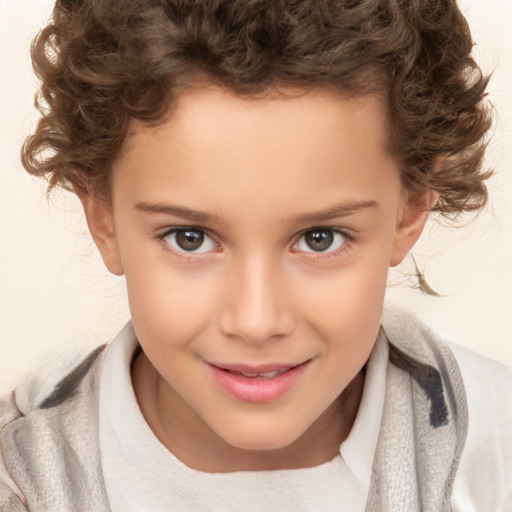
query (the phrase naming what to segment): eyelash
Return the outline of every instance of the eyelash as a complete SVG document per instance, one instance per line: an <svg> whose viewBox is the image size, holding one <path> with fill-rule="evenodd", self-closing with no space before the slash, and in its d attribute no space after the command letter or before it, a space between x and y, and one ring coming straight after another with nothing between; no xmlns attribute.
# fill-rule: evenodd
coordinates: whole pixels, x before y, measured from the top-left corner
<svg viewBox="0 0 512 512"><path fill-rule="evenodd" d="M352 243L354 239L353 235L345 230L328 226L321 226L308 229L300 233L296 240L292 245L293 252L302 254L306 258L317 260L325 260L342 256L348 254L352 249ZM302 238L308 233L315 231L323 231L321 230L331 231L336 234L343 236L347 240L337 250L327 252L303 251L294 249ZM179 226L168 229L154 238L161 243L163 249L169 252L175 256L190 261L191 257L198 257L198 255L208 255L212 251L198 252L193 252L179 251L172 248L164 239L171 234L186 230L203 232L205 236L211 239L218 249L214 252L220 252L220 244L216 241L215 237L211 235L209 231L203 228L195 226Z"/></svg>
<svg viewBox="0 0 512 512"><path fill-rule="evenodd" d="M306 258L314 259L316 261L327 260L333 258L341 257L348 254L351 250L354 239L353 235L345 230L338 228L327 226L321 226L317 227L311 228L302 232L292 247L296 246L301 238L305 236L308 232L320 231L324 230L333 232L335 234L343 236L345 239L344 243L336 250L324 252L306 251L293 251L295 252L299 252Z"/></svg>
<svg viewBox="0 0 512 512"><path fill-rule="evenodd" d="M164 250L169 251L172 255L185 260L190 261L191 257L196 257L206 255L210 253L210 251L206 252L193 252L179 251L171 247L168 242L166 242L165 238L174 233L187 230L194 231L201 231L207 237L211 239L216 246L216 248L220 248L220 246L213 236L206 229L195 226L180 226L171 228L156 236L155 239L160 243Z"/></svg>

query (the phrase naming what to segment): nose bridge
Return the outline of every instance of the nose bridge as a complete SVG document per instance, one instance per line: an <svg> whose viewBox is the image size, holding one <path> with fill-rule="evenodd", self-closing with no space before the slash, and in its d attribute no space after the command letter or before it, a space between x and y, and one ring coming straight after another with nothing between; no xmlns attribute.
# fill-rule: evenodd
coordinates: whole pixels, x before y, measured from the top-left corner
<svg viewBox="0 0 512 512"><path fill-rule="evenodd" d="M222 329L226 334L239 337L248 342L255 343L263 342L271 338L288 334L293 326L292 314L286 298L286 289L284 276L282 271L270 255L253 255L241 259L233 266L229 281L229 285L225 292L227 298L222 316Z"/></svg>

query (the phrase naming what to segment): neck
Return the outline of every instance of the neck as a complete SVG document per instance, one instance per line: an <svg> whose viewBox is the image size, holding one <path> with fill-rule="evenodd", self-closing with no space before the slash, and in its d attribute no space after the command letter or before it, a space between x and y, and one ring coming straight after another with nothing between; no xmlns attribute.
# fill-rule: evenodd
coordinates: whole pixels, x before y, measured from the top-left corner
<svg viewBox="0 0 512 512"><path fill-rule="evenodd" d="M190 468L210 473L295 469L316 466L331 460L339 453L340 445L347 437L353 425L361 399L364 381L364 368L356 376L338 398L301 436L290 444L281 448L270 450L250 450L237 447L226 442L214 432L191 409L187 417L173 415L177 401L183 400L160 376L142 351L134 357L132 365L132 381L141 412L154 434L165 447Z"/></svg>

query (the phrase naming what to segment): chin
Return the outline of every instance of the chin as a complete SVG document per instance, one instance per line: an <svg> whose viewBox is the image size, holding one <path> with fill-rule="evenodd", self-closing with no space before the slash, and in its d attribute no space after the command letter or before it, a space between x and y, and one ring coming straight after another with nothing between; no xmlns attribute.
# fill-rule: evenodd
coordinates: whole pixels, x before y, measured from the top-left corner
<svg viewBox="0 0 512 512"><path fill-rule="evenodd" d="M267 426L257 426L253 425L252 428L245 428L241 427L237 429L233 429L221 436L224 441L233 446L240 449L255 451L272 451L285 448L290 445L300 437L303 432L296 432L295 429L273 428Z"/></svg>

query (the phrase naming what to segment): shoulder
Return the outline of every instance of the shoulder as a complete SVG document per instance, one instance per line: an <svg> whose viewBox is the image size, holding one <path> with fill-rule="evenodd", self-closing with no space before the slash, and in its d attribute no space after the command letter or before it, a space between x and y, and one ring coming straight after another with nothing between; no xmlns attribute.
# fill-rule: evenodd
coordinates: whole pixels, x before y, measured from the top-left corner
<svg viewBox="0 0 512 512"><path fill-rule="evenodd" d="M501 446L500 453L508 455L510 475L512 480L512 368L471 351L453 343L447 343L455 357L463 379L468 405L469 418L468 439L465 447L467 453L478 445L490 447L508 440L506 445Z"/></svg>
<svg viewBox="0 0 512 512"><path fill-rule="evenodd" d="M19 489L10 476L5 463L6 454L0 437L0 510L11 511L15 512L20 511L25 511L24 499ZM0 435L2 434L4 427L20 417L20 412L15 403L13 394L9 397L0 398Z"/></svg>
<svg viewBox="0 0 512 512"><path fill-rule="evenodd" d="M512 510L512 368L473 352L453 343L448 343L458 363L466 392L468 407L468 432L454 488L454 511L469 511L490 510L501 511Z"/></svg>
<svg viewBox="0 0 512 512"><path fill-rule="evenodd" d="M450 340L435 328L417 319L413 313L402 309L395 309L384 312L383 324L390 340L396 341L411 352L417 349L413 346L425 340L441 349L439 353L446 354L448 350L453 356L457 367L451 370L460 373L467 405L467 433L458 469L455 477L452 498L452 512L479 512L485 510L500 512L512 510L512 369L503 364L473 352Z"/></svg>
<svg viewBox="0 0 512 512"><path fill-rule="evenodd" d="M512 368L500 362L488 358L470 350L456 343L450 342L446 342L455 357L462 375L464 383L468 396L468 400L472 402L475 407L481 408L502 407L506 405L512 405ZM512 407L510 407L508 413L509 419L512 419Z"/></svg>
<svg viewBox="0 0 512 512"><path fill-rule="evenodd" d="M41 489L46 487L55 489L60 488L66 494L65 487L68 483L67 470L73 466L76 449L90 449L94 442L90 438L91 426L94 416L94 401L96 377L103 347L99 347L87 355L76 354L74 360L68 357L64 364L56 361L53 373L47 368L28 378L12 392L10 396L0 401L0 510L32 510L46 510L40 502Z"/></svg>

